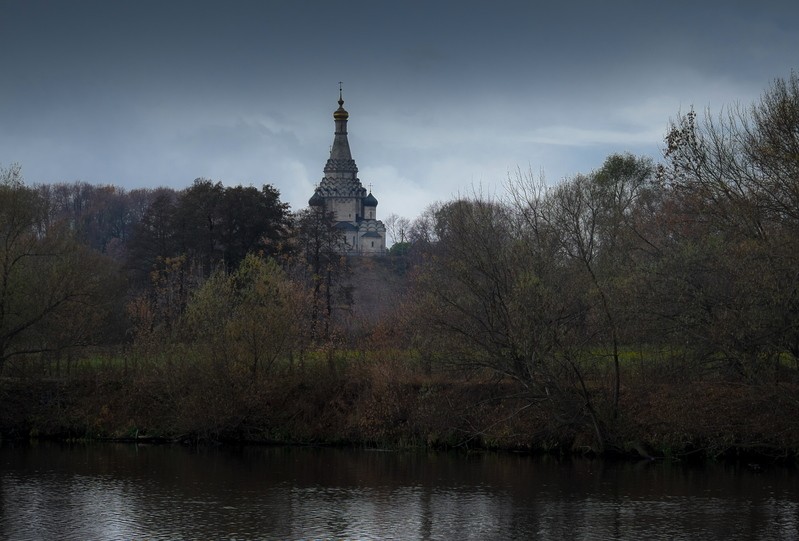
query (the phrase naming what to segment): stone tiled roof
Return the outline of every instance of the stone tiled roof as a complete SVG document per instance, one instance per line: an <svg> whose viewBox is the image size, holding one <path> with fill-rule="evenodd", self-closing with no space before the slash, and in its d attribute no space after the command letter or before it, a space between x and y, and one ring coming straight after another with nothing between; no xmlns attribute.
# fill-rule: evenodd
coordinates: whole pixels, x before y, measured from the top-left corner
<svg viewBox="0 0 799 541"><path fill-rule="evenodd" d="M309 200L309 206L323 206L324 204L324 198L320 193L318 189L317 189Z"/></svg>
<svg viewBox="0 0 799 541"><path fill-rule="evenodd" d="M325 197L364 197L366 194L366 190L361 184L360 180L356 178L341 178L330 176L325 176L317 189L320 194Z"/></svg>
<svg viewBox="0 0 799 541"><path fill-rule="evenodd" d="M334 158L332 157L327 160L324 170L325 173L348 173L353 176L359 171L353 158Z"/></svg>
<svg viewBox="0 0 799 541"><path fill-rule="evenodd" d="M346 231L357 231L358 227L355 225L349 222L337 222L335 225L336 228L339 229Z"/></svg>
<svg viewBox="0 0 799 541"><path fill-rule="evenodd" d="M364 220L359 223L358 230L361 237L384 237L386 229L382 221L376 220Z"/></svg>

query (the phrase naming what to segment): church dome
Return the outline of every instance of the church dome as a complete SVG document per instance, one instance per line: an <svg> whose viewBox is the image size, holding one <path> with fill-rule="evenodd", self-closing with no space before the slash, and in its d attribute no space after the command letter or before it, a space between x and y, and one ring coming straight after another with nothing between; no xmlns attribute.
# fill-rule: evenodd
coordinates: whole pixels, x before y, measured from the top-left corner
<svg viewBox="0 0 799 541"><path fill-rule="evenodd" d="M323 198L317 189L309 200L309 206L313 207L316 206L324 206L325 202L324 201L324 196Z"/></svg>
<svg viewBox="0 0 799 541"><path fill-rule="evenodd" d="M373 196L371 192L369 192L369 194L364 198L363 202L364 206L371 207L375 207L379 204L378 203L377 199Z"/></svg>
<svg viewBox="0 0 799 541"><path fill-rule="evenodd" d="M333 114L334 120L347 120L349 115L347 111L343 107L343 99L338 99L339 107Z"/></svg>

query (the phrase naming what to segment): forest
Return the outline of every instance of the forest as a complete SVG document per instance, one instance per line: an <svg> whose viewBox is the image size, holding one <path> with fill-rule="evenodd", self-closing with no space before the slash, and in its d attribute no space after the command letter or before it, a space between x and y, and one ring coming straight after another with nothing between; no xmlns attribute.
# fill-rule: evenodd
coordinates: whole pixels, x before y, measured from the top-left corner
<svg viewBox="0 0 799 541"><path fill-rule="evenodd" d="M243 187L199 178L182 191L164 188L130 190L78 182L28 186L18 165L0 170L0 432L3 438L43 437L196 442L216 441L485 449L677 458L753 455L793 460L799 452L799 74L773 81L756 103L707 113L680 112L666 126L662 157L611 154L598 169L551 184L522 169L509 176L497 196L480 192L434 204L415 219L392 216L385 220L394 241L389 254L370 263L370 271L393 277L378 314L364 315L351 277L359 262L338 255L339 235L330 217L316 208L292 212L273 186Z"/></svg>

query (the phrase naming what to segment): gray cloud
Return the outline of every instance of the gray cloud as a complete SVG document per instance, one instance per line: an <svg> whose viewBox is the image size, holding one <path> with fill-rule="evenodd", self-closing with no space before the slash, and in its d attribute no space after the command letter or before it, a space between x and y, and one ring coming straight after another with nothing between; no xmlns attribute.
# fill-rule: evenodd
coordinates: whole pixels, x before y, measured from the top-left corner
<svg viewBox="0 0 799 541"><path fill-rule="evenodd" d="M516 168L542 170L551 181L599 166L608 152L629 151L656 156L669 118L681 110L752 102L774 77L789 76L799 45L799 12L790 2L722 3L563 2L545 8L530 2L415 2L209 1L63 2L0 0L0 159L0 163L21 162L28 181L45 182L80 179L133 186L186 186L199 175L230 183L274 183L294 207L303 206L320 177L332 135L337 82L343 79L353 152L365 183L374 182L382 216L392 212L412 217L434 200L446 199L476 183L499 184Z"/></svg>

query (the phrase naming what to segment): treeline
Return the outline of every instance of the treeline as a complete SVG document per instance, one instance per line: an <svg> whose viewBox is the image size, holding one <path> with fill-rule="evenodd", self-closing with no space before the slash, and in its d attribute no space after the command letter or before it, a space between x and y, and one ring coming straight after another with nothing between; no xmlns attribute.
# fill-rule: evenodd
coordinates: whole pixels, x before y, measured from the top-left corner
<svg viewBox="0 0 799 541"><path fill-rule="evenodd" d="M632 358L640 358L646 375L660 358L675 366L673 386L718 381L783 389L785 398L795 396L799 353L799 80L795 73L787 81L777 80L756 105L699 121L693 110L676 118L669 127L663 163L629 155L611 155L599 169L552 186L523 173L509 180L503 197L491 198L479 193L434 207L408 228L409 248L424 251L411 312L431 352L458 365L489 370L518 382L528 404L542 404L565 424L594 432L593 449L623 448L625 388L648 383ZM765 441L773 427L763 427Z"/></svg>
<svg viewBox="0 0 799 541"><path fill-rule="evenodd" d="M269 184L261 188L238 186L229 187L206 179L197 179L189 188L179 191L167 188L125 190L112 185L97 186L81 182L41 185L30 188L37 196L41 221L48 226L65 228L80 243L97 252L107 255L134 272L133 279L145 281L152 269L167 258L182 254L192 259L206 275L223 262L227 269L235 268L247 253L260 251L270 256L278 253L287 234L290 217L288 205L280 201L279 192ZM13 167L5 172L5 185L23 189L20 169Z"/></svg>
<svg viewBox="0 0 799 541"><path fill-rule="evenodd" d="M199 304L209 288L230 286L226 280L235 280L236 294L243 294L251 272L261 272L257 279L266 280L265 271L288 283L292 279L311 290L310 326L317 327L320 320L332 314L337 278L344 264L337 252L339 239L329 217L315 210L292 214L273 186L253 187L227 186L201 178L182 191L165 188L126 191L114 186L97 186L81 183L27 186L17 165L0 171L0 353L0 375L8 361L19 359L22 369L36 360L49 365L51 359L76 358L104 347L106 351L120 350L144 336L168 341L192 338L175 334L189 329L189 304L196 295ZM278 300L269 287L262 292L264 303ZM308 299L298 299L294 304L308 307Z"/></svg>
<svg viewBox="0 0 799 541"><path fill-rule="evenodd" d="M16 167L4 171L2 185L3 277L0 307L0 373L14 377L33 365L50 376L62 377L60 360L66 352L87 359L90 344L108 346L104 365L128 398L99 399L99 405L120 413L99 418L86 406L50 431L81 432L75 419L83 419L85 433L121 434L132 423L137 433L312 441L410 442L451 445L467 442L526 448L682 454L748 449L783 456L799 451L796 396L799 384L799 77L776 80L755 105L699 119L693 111L675 117L667 131L663 160L612 154L598 170L551 184L519 171L499 197L480 193L434 205L414 220L391 216L386 223L396 243L382 267L404 275L403 302L393 302L380 318L354 322L349 261L336 254L340 238L329 217L309 209L292 214L273 187L245 188L199 180L185 190L123 190L79 184L26 188Z"/></svg>

